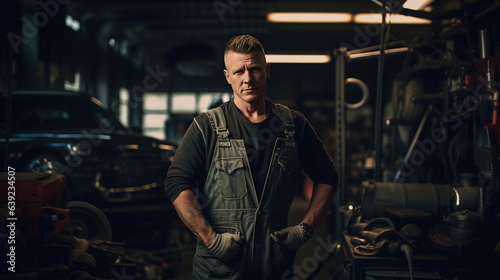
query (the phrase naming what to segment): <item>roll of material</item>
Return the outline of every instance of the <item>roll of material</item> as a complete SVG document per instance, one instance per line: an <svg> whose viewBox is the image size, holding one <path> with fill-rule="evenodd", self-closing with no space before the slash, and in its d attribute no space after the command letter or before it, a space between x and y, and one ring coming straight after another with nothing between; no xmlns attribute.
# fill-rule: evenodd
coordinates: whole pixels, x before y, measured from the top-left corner
<svg viewBox="0 0 500 280"><path fill-rule="evenodd" d="M453 208L454 194L450 185L440 184L423 184L401 183L373 182L363 184L362 205L363 211L368 218L380 217L383 216L386 209L398 209L407 208L419 210L431 213L439 217L451 213Z"/></svg>

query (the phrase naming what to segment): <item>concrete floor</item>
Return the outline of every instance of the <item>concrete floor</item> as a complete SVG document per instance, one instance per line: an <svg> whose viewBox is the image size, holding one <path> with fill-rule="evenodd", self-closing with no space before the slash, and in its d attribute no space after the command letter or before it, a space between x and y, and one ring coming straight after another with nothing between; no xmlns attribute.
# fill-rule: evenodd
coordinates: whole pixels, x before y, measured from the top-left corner
<svg viewBox="0 0 500 280"><path fill-rule="evenodd" d="M296 270L295 275L290 275L285 279L292 279L296 280L303 279L311 279L320 280L329 279L329 273L325 267L320 268L320 263L326 257L326 251L325 247L333 241L333 234L328 233L328 223L326 219L316 227L314 237L301 247L297 253L295 262ZM186 280L191 279L192 259L195 250L191 246L186 246L186 250L179 252L175 261L176 265L177 275L170 279L179 280ZM300 195L296 195L291 207L289 217L289 225L298 224L307 210L308 205L308 201ZM174 235L171 242L185 242L186 238L189 239L193 237L180 232ZM319 272L312 278L307 278L307 276L319 267Z"/></svg>

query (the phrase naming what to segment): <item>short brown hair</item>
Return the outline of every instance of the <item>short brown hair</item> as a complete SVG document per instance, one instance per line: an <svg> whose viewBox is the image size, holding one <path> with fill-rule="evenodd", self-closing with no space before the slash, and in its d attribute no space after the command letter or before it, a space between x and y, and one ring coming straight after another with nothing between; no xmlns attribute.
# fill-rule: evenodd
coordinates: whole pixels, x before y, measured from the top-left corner
<svg viewBox="0 0 500 280"><path fill-rule="evenodd" d="M261 43L254 37L250 35L239 35L230 39L226 45L226 46L224 54L226 54L231 51L239 53L249 53L255 51L259 51L265 54L264 49Z"/></svg>
<svg viewBox="0 0 500 280"><path fill-rule="evenodd" d="M265 52L263 47L261 43L254 37L250 35L239 35L231 38L226 45L224 53L224 63L227 67L226 59L226 55L228 52L245 53L250 53L255 51L260 52L264 55L265 60Z"/></svg>

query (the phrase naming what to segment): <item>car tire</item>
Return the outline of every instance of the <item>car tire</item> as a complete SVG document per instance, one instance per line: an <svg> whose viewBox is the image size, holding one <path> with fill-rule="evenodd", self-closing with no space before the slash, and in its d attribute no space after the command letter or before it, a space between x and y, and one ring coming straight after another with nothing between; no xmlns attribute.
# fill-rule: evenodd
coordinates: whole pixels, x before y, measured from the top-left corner
<svg viewBox="0 0 500 280"><path fill-rule="evenodd" d="M107 217L100 209L89 203L81 201L71 201L67 204L70 211L70 219L69 224L65 229L65 233L66 233L77 238L91 240L99 240L112 241L112 230L111 225Z"/></svg>

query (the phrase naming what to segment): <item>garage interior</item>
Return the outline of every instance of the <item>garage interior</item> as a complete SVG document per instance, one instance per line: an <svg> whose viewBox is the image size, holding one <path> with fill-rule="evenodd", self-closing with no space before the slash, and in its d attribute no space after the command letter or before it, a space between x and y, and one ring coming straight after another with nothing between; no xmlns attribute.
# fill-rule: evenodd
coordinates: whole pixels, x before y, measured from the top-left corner
<svg viewBox="0 0 500 280"><path fill-rule="evenodd" d="M1 279L189 279L195 242L163 193L163 180L176 148L193 118L216 104L229 100L233 94L223 75L223 53L226 42L235 35L249 34L261 40L271 65L271 77L266 92L267 97L304 113L315 129L336 165L340 178L335 203L311 239L297 253L295 274L282 279L392 279L500 279L497 267L500 262L500 162L498 156L500 128L499 114L500 98L500 2L496 0L449 0L435 1L342 0L336 1L254 0L4 0L0 5L0 122L1 180L0 209ZM290 211L290 224L299 223L311 196L311 182L304 177ZM70 115L86 119L99 115L109 122L90 129L78 128Z"/></svg>

